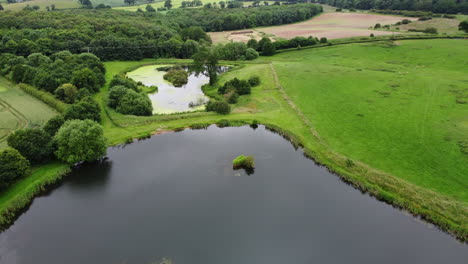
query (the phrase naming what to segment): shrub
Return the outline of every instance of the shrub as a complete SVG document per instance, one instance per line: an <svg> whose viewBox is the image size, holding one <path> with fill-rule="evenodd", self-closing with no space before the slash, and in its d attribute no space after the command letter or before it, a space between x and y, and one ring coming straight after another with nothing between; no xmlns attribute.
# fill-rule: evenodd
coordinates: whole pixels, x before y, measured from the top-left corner
<svg viewBox="0 0 468 264"><path fill-rule="evenodd" d="M0 188L3 189L9 186L17 180L29 174L30 172L30 165L27 159L20 154L16 149L8 148L0 151Z"/></svg>
<svg viewBox="0 0 468 264"><path fill-rule="evenodd" d="M253 120L250 125L250 127L254 129L258 128L258 121L257 120Z"/></svg>
<svg viewBox="0 0 468 264"><path fill-rule="evenodd" d="M352 12L356 12L356 9L352 8L350 8L349 11Z"/></svg>
<svg viewBox="0 0 468 264"><path fill-rule="evenodd" d="M217 126L223 128L221 127L226 127L230 126L230 124L229 120L223 119L222 119L216 122L216 124Z"/></svg>
<svg viewBox="0 0 468 264"><path fill-rule="evenodd" d="M320 39L320 43L327 43L327 38L325 37L321 37Z"/></svg>
<svg viewBox="0 0 468 264"><path fill-rule="evenodd" d="M230 104L236 104L238 101L239 95L234 91L229 92L231 93L226 94L226 101Z"/></svg>
<svg viewBox="0 0 468 264"><path fill-rule="evenodd" d="M225 115L230 113L231 109L228 103L220 101L210 101L207 103L206 110L209 111L213 111L220 114L225 114Z"/></svg>
<svg viewBox="0 0 468 264"><path fill-rule="evenodd" d="M249 78L248 81L248 82L252 87L257 86L260 84L260 78L257 76L253 76Z"/></svg>
<svg viewBox="0 0 468 264"><path fill-rule="evenodd" d="M83 161L93 161L99 159L105 155L107 149L102 127L97 123L91 120L69 120L60 128L54 138L57 143L58 149L56 152L57 158L65 162L72 164Z"/></svg>
<svg viewBox="0 0 468 264"><path fill-rule="evenodd" d="M147 95L142 93L138 93L127 88L125 94L121 97L119 99L116 109L119 113L130 115L144 116L148 116L152 115L152 104L150 100Z"/></svg>
<svg viewBox="0 0 468 264"><path fill-rule="evenodd" d="M70 120L77 119L82 120L89 119L98 122L101 120L100 113L101 110L99 104L91 97L85 97L79 102L70 106L65 112L64 115L64 119L66 120Z"/></svg>
<svg viewBox="0 0 468 264"><path fill-rule="evenodd" d="M372 33L371 32L370 37L374 37L374 34Z"/></svg>
<svg viewBox="0 0 468 264"><path fill-rule="evenodd" d="M374 29L376 29L381 28L381 24L380 23L376 23L378 24L375 24Z"/></svg>
<svg viewBox="0 0 468 264"><path fill-rule="evenodd" d="M115 75L111 81L109 85L109 87L119 86L123 86L129 89L131 89L137 91L138 91L138 85L133 79L122 77L124 76L119 75Z"/></svg>
<svg viewBox="0 0 468 264"><path fill-rule="evenodd" d="M337 7L336 12L342 12L342 8L338 8Z"/></svg>
<svg viewBox="0 0 468 264"><path fill-rule="evenodd" d="M245 53L245 59L248 60L253 60L259 57L259 53L254 49L252 48L248 48Z"/></svg>
<svg viewBox="0 0 468 264"><path fill-rule="evenodd" d="M437 29L433 27L428 27L430 28L426 28L423 32L429 34L438 34L438 33Z"/></svg>
<svg viewBox="0 0 468 264"><path fill-rule="evenodd" d="M433 18L429 16L424 16L422 17L421 17L417 20L422 21L430 20Z"/></svg>
<svg viewBox="0 0 468 264"><path fill-rule="evenodd" d="M166 80L170 82L176 87L180 87L188 83L188 74L185 70L181 69L173 69L166 73L163 77Z"/></svg>
<svg viewBox="0 0 468 264"><path fill-rule="evenodd" d="M222 87L218 88L218 92L222 94L225 94L234 91L238 93L240 95L250 94L251 92L251 86L248 80L239 80L238 78L234 78L229 81L225 83Z"/></svg>
<svg viewBox="0 0 468 264"><path fill-rule="evenodd" d="M211 125L208 123L196 123L194 124L193 124L189 127L192 129L206 129Z"/></svg>
<svg viewBox="0 0 468 264"><path fill-rule="evenodd" d="M458 29L461 31L466 31L464 32L468 33L468 20L464 20L466 21L463 21L459 24Z"/></svg>
<svg viewBox="0 0 468 264"><path fill-rule="evenodd" d="M21 155L28 159L31 163L36 164L42 163L48 161L51 157L52 153L51 140L51 136L42 129L23 129L16 131L7 138L8 145L21 153Z"/></svg>
<svg viewBox="0 0 468 264"><path fill-rule="evenodd" d="M403 19L401 22L401 24L408 24L412 22L408 19Z"/></svg>
<svg viewBox="0 0 468 264"><path fill-rule="evenodd" d="M254 164L254 160L253 156L248 156L240 155L233 160L233 169L242 169L240 168L249 169L254 169L255 165Z"/></svg>
<svg viewBox="0 0 468 264"><path fill-rule="evenodd" d="M48 133L52 138L64 123L65 121L64 117L62 115L58 115L49 119L45 125L44 124L43 130Z"/></svg>

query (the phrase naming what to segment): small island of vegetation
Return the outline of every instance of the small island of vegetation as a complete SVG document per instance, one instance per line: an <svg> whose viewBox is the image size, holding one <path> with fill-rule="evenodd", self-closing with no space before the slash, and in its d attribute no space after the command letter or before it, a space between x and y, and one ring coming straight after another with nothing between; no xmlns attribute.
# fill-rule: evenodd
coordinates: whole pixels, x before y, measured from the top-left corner
<svg viewBox="0 0 468 264"><path fill-rule="evenodd" d="M233 169L240 169L253 170L255 166L253 156L250 156L240 155L234 159L233 162Z"/></svg>

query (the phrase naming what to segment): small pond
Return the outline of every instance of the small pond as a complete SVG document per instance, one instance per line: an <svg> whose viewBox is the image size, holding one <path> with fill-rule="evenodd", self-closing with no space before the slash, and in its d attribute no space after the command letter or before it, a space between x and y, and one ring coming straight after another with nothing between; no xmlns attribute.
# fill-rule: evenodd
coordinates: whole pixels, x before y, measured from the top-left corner
<svg viewBox="0 0 468 264"><path fill-rule="evenodd" d="M160 135L122 147L109 148L108 161L82 166L65 178L64 182L46 195L35 199L30 208L6 231L0 234L0 264L148 264L165 257L178 264L343 264L392 264L399 263L450 264L467 263L468 247L435 227L375 199L340 181L338 177L304 157L301 150L295 150L289 142L261 126L255 130L248 127L222 128L212 126L205 130L188 130ZM250 175L232 169L231 159L241 154L254 155L257 169Z"/></svg>
<svg viewBox="0 0 468 264"><path fill-rule="evenodd" d="M164 114L202 110L204 109L204 105L193 107L188 106L191 102L204 101L208 101L208 97L205 96L201 88L205 84L209 83L209 78L203 74L190 73L187 84L181 87L176 87L162 77L166 74L166 72L157 70L157 68L169 66L171 65L152 65L141 67L133 71L127 73L127 76L138 82L142 82L144 85L149 86L156 85L158 88L158 92L149 95L150 100L152 101L153 109L153 114Z"/></svg>

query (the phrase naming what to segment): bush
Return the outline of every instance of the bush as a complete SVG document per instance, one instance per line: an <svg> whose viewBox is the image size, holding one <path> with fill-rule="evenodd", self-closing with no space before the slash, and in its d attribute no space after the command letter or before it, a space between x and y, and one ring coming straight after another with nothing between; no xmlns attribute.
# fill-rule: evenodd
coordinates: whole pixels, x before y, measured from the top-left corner
<svg viewBox="0 0 468 264"><path fill-rule="evenodd" d="M101 110L99 104L91 97L85 97L79 102L70 106L65 112L64 115L64 119L67 120L71 120L76 119L83 120L88 119L93 120L97 122L100 122L101 117L100 116L100 112Z"/></svg>
<svg viewBox="0 0 468 264"><path fill-rule="evenodd" d="M417 20L419 21L423 21L430 20L433 18L429 16L422 16L424 17L421 17Z"/></svg>
<svg viewBox="0 0 468 264"><path fill-rule="evenodd" d="M43 130L47 133L48 133L52 138L64 123L66 121L62 115L58 115L49 119L45 125L44 124Z"/></svg>
<svg viewBox="0 0 468 264"><path fill-rule="evenodd" d="M216 124L217 126L223 128L221 127L226 127L230 126L230 124L229 120L223 119L222 119L216 122Z"/></svg>
<svg viewBox="0 0 468 264"><path fill-rule="evenodd" d="M251 128L256 129L258 128L258 121L257 120L253 120L250 125Z"/></svg>
<svg viewBox="0 0 468 264"><path fill-rule="evenodd" d="M18 151L33 164L37 164L46 162L51 158L52 154L51 140L51 136L42 129L24 129L16 131L7 138L8 145Z"/></svg>
<svg viewBox="0 0 468 264"><path fill-rule="evenodd" d="M129 89L122 85L118 85L111 88L110 89L108 95L108 106L112 108L116 108L120 100L127 92L127 90Z"/></svg>
<svg viewBox="0 0 468 264"><path fill-rule="evenodd" d="M438 34L438 33L437 29L433 27L428 27L430 28L426 28L423 32L429 34Z"/></svg>
<svg viewBox="0 0 468 264"><path fill-rule="evenodd" d="M231 109L228 103L220 101L209 101L206 106L206 110L209 111L213 111L220 114L225 114L225 115L230 113Z"/></svg>
<svg viewBox="0 0 468 264"><path fill-rule="evenodd" d="M254 169L255 165L254 164L254 160L253 156L248 156L240 155L233 160L233 169L242 169L240 168L249 169Z"/></svg>
<svg viewBox="0 0 468 264"><path fill-rule="evenodd" d="M249 78L248 81L248 82L252 87L257 86L260 84L260 78L257 76L253 76Z"/></svg>
<svg viewBox="0 0 468 264"><path fill-rule="evenodd" d="M380 23L376 23L378 24L375 24L374 29L376 29L381 28L381 24Z"/></svg>
<svg viewBox="0 0 468 264"><path fill-rule="evenodd" d="M374 34L372 33L371 32L370 37L374 37Z"/></svg>
<svg viewBox="0 0 468 264"><path fill-rule="evenodd" d="M188 83L188 72L182 69L173 69L168 72L163 76L164 80L166 80L170 82L176 87L180 87Z"/></svg>
<svg viewBox="0 0 468 264"><path fill-rule="evenodd" d="M109 87L119 86L123 86L129 89L131 89L137 91L138 91L138 84L132 79L124 77L120 75L115 75L111 81L109 85Z"/></svg>
<svg viewBox="0 0 468 264"><path fill-rule="evenodd" d="M320 43L327 43L327 38L325 37L321 37L320 39Z"/></svg>
<svg viewBox="0 0 468 264"><path fill-rule="evenodd" d="M99 159L105 155L107 149L102 127L97 123L91 120L69 120L61 127L53 139L57 142L58 149L56 152L57 158L65 162L72 164L84 161L93 161Z"/></svg>
<svg viewBox="0 0 468 264"><path fill-rule="evenodd" d="M337 7L336 12L342 12L342 8L338 8Z"/></svg>
<svg viewBox="0 0 468 264"><path fill-rule="evenodd" d="M252 48L248 48L245 53L245 59L248 60L253 60L259 57L259 53L254 49Z"/></svg>
<svg viewBox="0 0 468 264"><path fill-rule="evenodd" d="M238 101L239 95L234 91L229 92L231 93L226 94L226 101L230 104L236 104Z"/></svg>
<svg viewBox="0 0 468 264"><path fill-rule="evenodd" d="M28 175L30 172L30 165L27 159L20 154L16 149L8 148L0 151L0 188L3 189L9 186L17 180L23 177Z"/></svg>
<svg viewBox="0 0 468 264"><path fill-rule="evenodd" d="M150 100L147 95L142 93L138 93L132 90L127 89L124 95L120 98L116 108L116 111L123 114L130 115L144 116L148 116L152 115L152 104Z"/></svg>
<svg viewBox="0 0 468 264"><path fill-rule="evenodd" d="M218 90L219 93L224 94L234 91L239 95L243 95L252 93L251 92L251 86L248 80L240 80L237 78L233 78L233 79L227 82L221 87Z"/></svg>
<svg viewBox="0 0 468 264"><path fill-rule="evenodd" d="M401 22L401 24L407 24L411 23L411 20L407 19L403 19Z"/></svg>
<svg viewBox="0 0 468 264"><path fill-rule="evenodd" d="M103 85L97 75L102 73L96 73L88 68L83 68L83 69L75 71L72 76L71 81L72 84L74 85L79 89L87 89L89 92L94 93L98 92L102 84Z"/></svg>

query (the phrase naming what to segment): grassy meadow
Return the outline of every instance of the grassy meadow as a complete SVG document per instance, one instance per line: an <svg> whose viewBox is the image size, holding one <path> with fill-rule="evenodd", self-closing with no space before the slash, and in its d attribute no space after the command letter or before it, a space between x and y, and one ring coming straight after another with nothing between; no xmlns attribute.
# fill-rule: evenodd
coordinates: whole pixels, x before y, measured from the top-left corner
<svg viewBox="0 0 468 264"><path fill-rule="evenodd" d="M57 114L54 110L42 102L24 92L4 78L0 78L0 149L1 149L7 146L6 141L7 136L13 131L17 129L29 127L37 127L43 125L48 119Z"/></svg>
<svg viewBox="0 0 468 264"><path fill-rule="evenodd" d="M402 41L393 46L387 43L354 44L281 54L272 58L282 84L292 99L311 122L323 140L333 149L351 158L425 188L468 202L468 154L463 153L462 144L468 142L468 78L466 67L468 53L468 42L464 40L427 40L425 41Z"/></svg>

